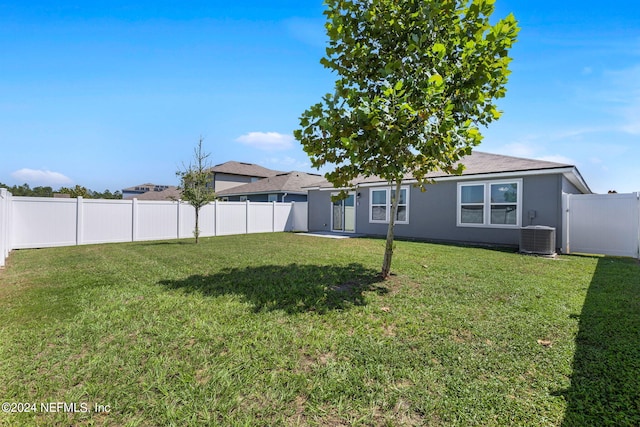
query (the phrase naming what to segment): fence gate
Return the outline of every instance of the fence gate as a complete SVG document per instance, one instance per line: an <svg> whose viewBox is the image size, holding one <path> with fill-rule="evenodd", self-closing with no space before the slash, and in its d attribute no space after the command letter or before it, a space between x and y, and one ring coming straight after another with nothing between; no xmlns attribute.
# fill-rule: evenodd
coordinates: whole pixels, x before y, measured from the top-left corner
<svg viewBox="0 0 640 427"><path fill-rule="evenodd" d="M587 253L640 258L640 193L628 193L630 194L564 195L565 219L563 246L566 253Z"/></svg>

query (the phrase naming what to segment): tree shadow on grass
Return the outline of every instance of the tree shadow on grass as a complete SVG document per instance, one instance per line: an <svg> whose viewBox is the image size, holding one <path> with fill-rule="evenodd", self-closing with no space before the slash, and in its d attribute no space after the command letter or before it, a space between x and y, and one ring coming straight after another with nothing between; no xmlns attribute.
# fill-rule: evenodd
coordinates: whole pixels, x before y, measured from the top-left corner
<svg viewBox="0 0 640 427"><path fill-rule="evenodd" d="M239 295L254 306L256 312L262 311L283 310L290 314L306 312L324 313L330 310L340 310L355 306L365 305L364 292L373 291L383 294L388 292L388 288L378 285L382 280L376 271L366 268L360 264L353 263L345 266L331 266L291 264L284 266L275 265L255 266L239 268L226 268L217 273L209 275L194 275L181 280L163 280L158 283L170 289L180 289L187 293L199 293L205 296L213 297L232 294Z"/></svg>
<svg viewBox="0 0 640 427"><path fill-rule="evenodd" d="M570 388L563 392L567 400L567 408L562 426L640 426L640 266L633 260L605 257L600 259L589 287L579 320L579 330L576 340L576 349L573 362L573 371Z"/></svg>

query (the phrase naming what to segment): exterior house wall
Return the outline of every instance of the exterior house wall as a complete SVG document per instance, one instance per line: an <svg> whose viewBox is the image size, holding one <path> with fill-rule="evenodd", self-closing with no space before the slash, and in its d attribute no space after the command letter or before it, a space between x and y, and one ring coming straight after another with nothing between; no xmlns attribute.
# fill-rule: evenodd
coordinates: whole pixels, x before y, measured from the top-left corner
<svg viewBox="0 0 640 427"><path fill-rule="evenodd" d="M235 175L231 174L219 173L215 173L214 178L214 191L220 191L246 184L252 182L251 177L247 176Z"/></svg>
<svg viewBox="0 0 640 427"><path fill-rule="evenodd" d="M122 198L125 199L131 199L145 193L142 191L124 191L123 189L122 194Z"/></svg>
<svg viewBox="0 0 640 427"><path fill-rule="evenodd" d="M563 193L572 194L582 194L577 188L576 186L571 183L568 179L563 176L562 179L562 191Z"/></svg>
<svg viewBox="0 0 640 427"><path fill-rule="evenodd" d="M287 203L292 202L307 202L307 195L291 194L287 194L284 201ZM247 194L247 200L251 202L268 202L268 194ZM224 197L228 197L228 201L240 201L240 195L234 195L232 196L221 196ZM278 202L282 202L282 197L285 193L269 193L272 194L278 194Z"/></svg>
<svg viewBox="0 0 640 427"><path fill-rule="evenodd" d="M308 201L308 227L309 231L330 231L331 227L331 192L329 191L310 190L307 195ZM360 212L360 206L357 206L356 213Z"/></svg>
<svg viewBox="0 0 640 427"><path fill-rule="evenodd" d="M409 186L409 224L395 224L395 235L399 237L446 241L467 242L506 245L519 245L520 228L465 227L457 225L457 182L472 183L476 181L508 181L519 177L496 180L485 180L480 175L476 179L454 180L444 180L427 186L427 192L421 192L419 188ZM557 246L561 247L562 225L562 175L538 175L521 177L522 181L522 197L520 213L521 225L544 225L557 228ZM311 190L308 197L309 203L309 231L329 231L331 226L330 191ZM356 214L356 232L369 235L386 236L388 223L373 223L369 221L370 187L359 187L357 191ZM535 211L535 215L530 219L529 211Z"/></svg>

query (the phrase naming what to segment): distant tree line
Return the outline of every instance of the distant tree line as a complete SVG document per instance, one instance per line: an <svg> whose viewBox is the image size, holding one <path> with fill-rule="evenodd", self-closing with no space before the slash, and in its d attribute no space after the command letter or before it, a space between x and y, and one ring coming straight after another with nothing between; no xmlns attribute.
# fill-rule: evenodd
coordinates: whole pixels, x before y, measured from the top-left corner
<svg viewBox="0 0 640 427"><path fill-rule="evenodd" d="M80 196L84 198L97 199L122 199L122 193L119 191L112 192L107 189L102 192L93 191L79 185L71 188L66 187L62 187L55 191L49 186L37 186L32 188L26 183L18 186L18 185L11 186L1 183L0 182L0 187L5 188L15 196L44 197L53 197L54 193L69 194L69 197L74 198Z"/></svg>

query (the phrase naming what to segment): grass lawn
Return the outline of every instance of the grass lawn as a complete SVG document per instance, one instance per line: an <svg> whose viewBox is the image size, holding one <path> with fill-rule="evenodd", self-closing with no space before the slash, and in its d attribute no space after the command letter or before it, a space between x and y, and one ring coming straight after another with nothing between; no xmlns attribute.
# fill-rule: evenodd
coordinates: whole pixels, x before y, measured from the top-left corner
<svg viewBox="0 0 640 427"><path fill-rule="evenodd" d="M146 426L168 425L313 426L389 425L468 426L544 425L559 426L640 425L640 266L633 259L571 256L552 260L495 250L397 241L392 280L377 281L385 242L374 239L336 240L281 233L205 238L196 246L190 241L146 242L14 251L0 275L0 401L36 404L34 413L0 413L0 425L115 425ZM65 409L56 402L76 405Z"/></svg>

